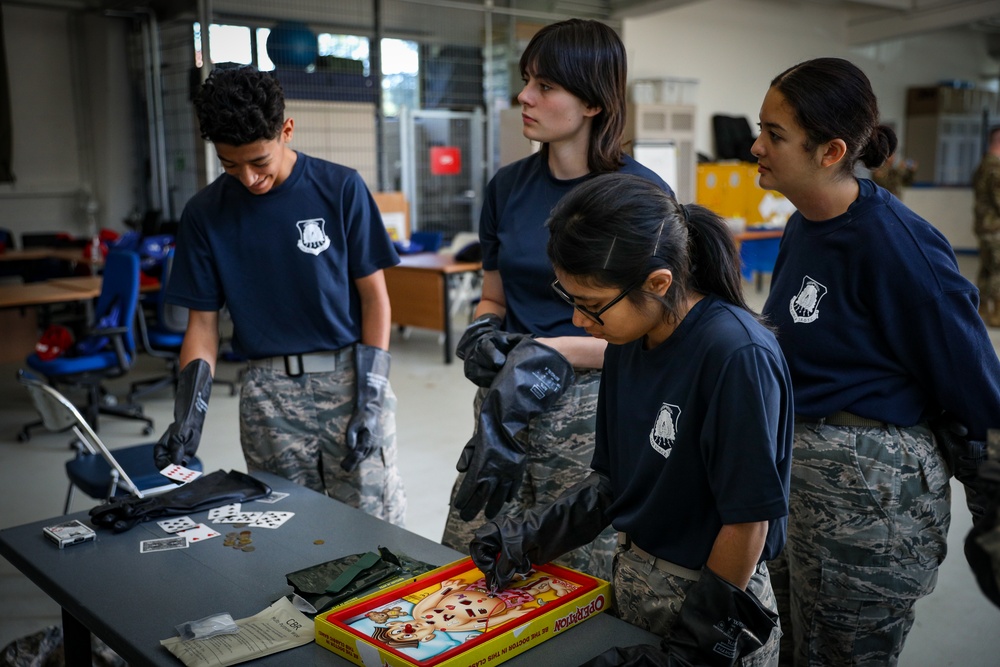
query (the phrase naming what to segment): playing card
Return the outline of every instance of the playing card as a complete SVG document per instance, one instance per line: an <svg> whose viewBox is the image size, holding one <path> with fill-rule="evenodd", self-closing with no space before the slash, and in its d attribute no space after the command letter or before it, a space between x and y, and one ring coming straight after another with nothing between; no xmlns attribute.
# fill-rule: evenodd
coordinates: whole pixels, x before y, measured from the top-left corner
<svg viewBox="0 0 1000 667"><path fill-rule="evenodd" d="M295 514L292 512L269 511L265 513L257 519L254 523L250 524L250 527L265 528L278 528L290 519Z"/></svg>
<svg viewBox="0 0 1000 667"><path fill-rule="evenodd" d="M175 481L186 483L198 478L202 473L198 471L192 470L176 464L171 464L161 470L159 473Z"/></svg>
<svg viewBox="0 0 1000 667"><path fill-rule="evenodd" d="M189 516L181 516L159 521L156 522L165 532L174 533L193 527L197 525Z"/></svg>
<svg viewBox="0 0 1000 667"><path fill-rule="evenodd" d="M232 503L230 504L210 509L207 517L210 522L218 522L223 518L231 515L240 513L241 509L241 503Z"/></svg>
<svg viewBox="0 0 1000 667"><path fill-rule="evenodd" d="M283 492L272 492L271 494L264 498L258 500L257 502L272 504L277 502L281 500L289 495L289 493Z"/></svg>
<svg viewBox="0 0 1000 667"><path fill-rule="evenodd" d="M188 540L184 537L175 535L171 537L165 538L145 540L140 542L140 553L149 553L184 548L188 548Z"/></svg>
<svg viewBox="0 0 1000 667"><path fill-rule="evenodd" d="M193 528L180 532L176 535L185 537L189 543L193 543L207 540L218 536L221 534L205 524L198 524Z"/></svg>
<svg viewBox="0 0 1000 667"><path fill-rule="evenodd" d="M251 524L261 517L264 512L241 512L236 514L231 514L220 518L215 522L220 523L244 523Z"/></svg>

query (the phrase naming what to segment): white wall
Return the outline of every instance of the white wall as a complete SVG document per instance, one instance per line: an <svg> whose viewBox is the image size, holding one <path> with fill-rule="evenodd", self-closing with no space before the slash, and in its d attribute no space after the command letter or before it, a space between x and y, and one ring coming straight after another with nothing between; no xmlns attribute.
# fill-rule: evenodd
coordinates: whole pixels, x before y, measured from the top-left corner
<svg viewBox="0 0 1000 667"><path fill-rule="evenodd" d="M933 33L854 49L846 44L847 11L818 3L790 3L779 0L703 0L679 8L623 22L623 39L629 55L629 79L668 77L699 79L696 150L711 156L715 153L710 131L712 114L745 116L755 128L760 104L772 78L797 62L820 56L845 57L860 66L868 75L879 99L883 120L894 123L901 142L904 133L906 87L932 85L943 79L964 79L978 82L984 73L996 74L999 65L986 54L985 34L962 31Z"/></svg>
<svg viewBox="0 0 1000 667"><path fill-rule="evenodd" d="M0 225L20 234L35 231L66 231L78 234L86 233L86 219L81 207L82 191L89 188L100 206L97 225L122 230L122 220L132 208L135 178L132 143L132 109L128 94L124 22L93 15L75 15L63 10L29 8L18 5L2 6L12 111L14 184L0 184Z"/></svg>

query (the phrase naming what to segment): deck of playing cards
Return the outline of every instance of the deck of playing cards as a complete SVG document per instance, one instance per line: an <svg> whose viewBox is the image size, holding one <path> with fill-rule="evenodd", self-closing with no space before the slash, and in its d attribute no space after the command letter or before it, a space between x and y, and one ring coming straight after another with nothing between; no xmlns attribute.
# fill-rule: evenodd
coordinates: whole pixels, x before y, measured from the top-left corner
<svg viewBox="0 0 1000 667"><path fill-rule="evenodd" d="M43 532L47 538L56 543L60 549L72 545L94 540L96 536L95 531L84 524L77 520L73 520L51 526L43 527Z"/></svg>

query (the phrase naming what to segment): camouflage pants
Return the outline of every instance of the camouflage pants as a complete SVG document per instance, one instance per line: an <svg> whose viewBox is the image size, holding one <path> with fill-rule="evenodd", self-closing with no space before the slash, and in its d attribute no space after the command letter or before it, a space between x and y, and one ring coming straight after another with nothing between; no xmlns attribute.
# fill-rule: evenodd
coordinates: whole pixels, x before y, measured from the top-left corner
<svg viewBox="0 0 1000 667"><path fill-rule="evenodd" d="M346 428L355 406L355 372L352 346L338 352L336 371L322 373L309 373L290 378L284 371L250 366L244 378L240 401L240 438L248 470L270 472L317 491L396 525L404 526L406 506L404 487L397 469L397 451L395 418L396 398L389 385L381 418L384 437L381 447L350 473L343 470L339 464L346 454L345 436Z"/></svg>
<svg viewBox="0 0 1000 667"><path fill-rule="evenodd" d="M797 424L794 442L787 543L782 555L769 563L786 640L782 644L782 664L799 666L896 665L907 634L913 623L915 602L935 589L938 567L945 557L950 519L949 473L928 429L924 427L844 427L821 424Z"/></svg>
<svg viewBox="0 0 1000 667"><path fill-rule="evenodd" d="M980 292L980 297L982 301L991 300L1000 303L1000 232L984 232L979 235L979 250L980 264L977 279L977 286Z"/></svg>
<svg viewBox="0 0 1000 667"><path fill-rule="evenodd" d="M669 637L688 591L696 582L657 569L649 561L623 546L615 552L613 585L617 615L624 620L664 638ZM761 648L744 657L738 664L744 667L772 667L777 665L781 630L777 627ZM755 595L763 606L773 611L778 611L767 567L762 562L748 583L747 590Z"/></svg>
<svg viewBox="0 0 1000 667"><path fill-rule="evenodd" d="M515 499L504 506L499 513L517 515L529 509L544 507L566 490L588 476L595 446L596 407L601 375L600 370L577 370L575 381L550 411L531 420L518 435L528 453L528 462L523 482ZM616 545L616 531L609 526L591 543L565 554L554 562L606 580L611 579L611 563ZM487 521L482 513L470 522L462 521L453 506L449 511L441 543L466 554L476 529ZM473 402L476 425L485 391L481 388ZM465 475L460 473L453 487L451 497L455 497Z"/></svg>

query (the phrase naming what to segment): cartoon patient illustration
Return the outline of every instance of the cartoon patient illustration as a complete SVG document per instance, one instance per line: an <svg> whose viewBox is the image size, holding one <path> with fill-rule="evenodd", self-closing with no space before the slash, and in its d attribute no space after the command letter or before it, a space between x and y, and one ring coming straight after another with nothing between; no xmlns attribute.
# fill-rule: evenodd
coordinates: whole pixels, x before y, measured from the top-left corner
<svg viewBox="0 0 1000 667"><path fill-rule="evenodd" d="M440 589L417 602L412 610L413 620L389 620L386 628L377 628L372 637L394 647L414 647L435 638L436 631L455 632L479 630L505 623L530 613L534 608L524 609L523 605L533 603L544 604L544 600L535 599L544 592L553 591L558 598L577 587L573 584L551 577L545 576L521 586L509 587L490 598L484 577L467 586L462 579L442 580Z"/></svg>

